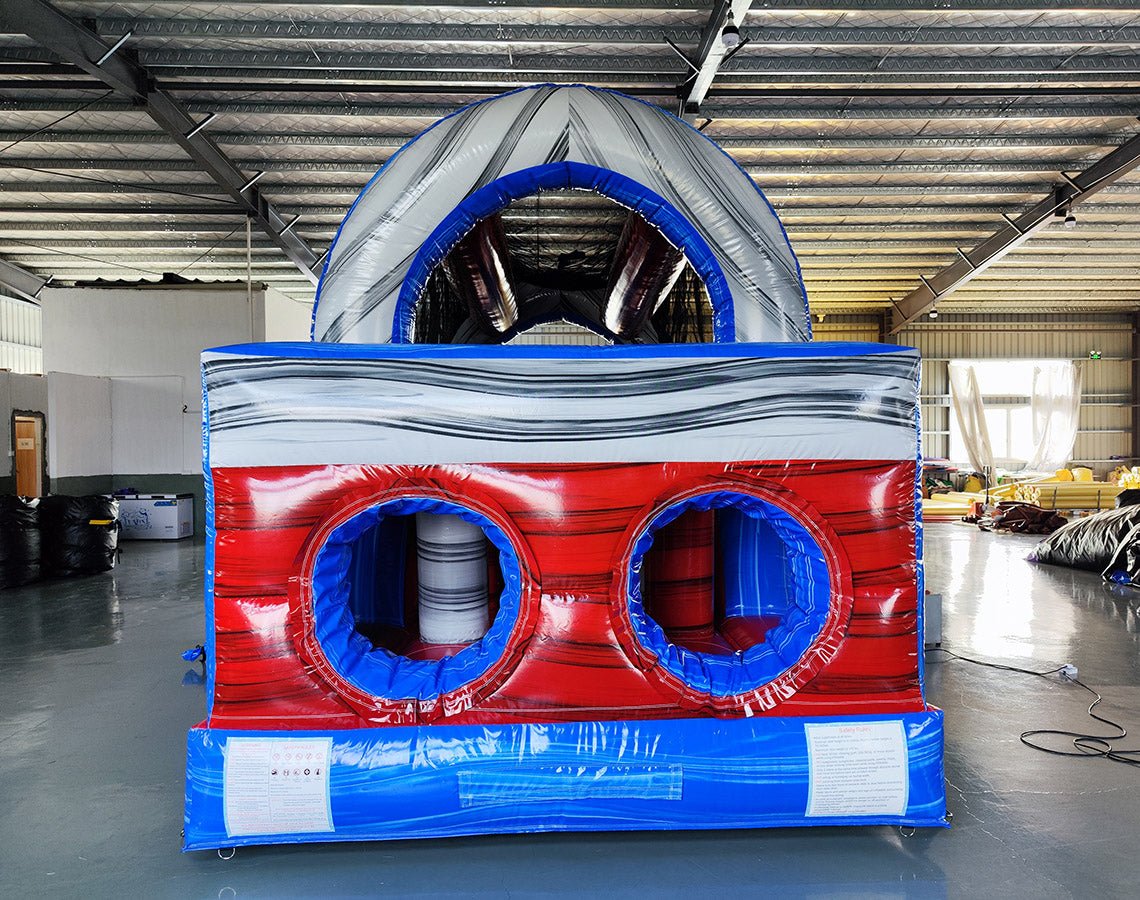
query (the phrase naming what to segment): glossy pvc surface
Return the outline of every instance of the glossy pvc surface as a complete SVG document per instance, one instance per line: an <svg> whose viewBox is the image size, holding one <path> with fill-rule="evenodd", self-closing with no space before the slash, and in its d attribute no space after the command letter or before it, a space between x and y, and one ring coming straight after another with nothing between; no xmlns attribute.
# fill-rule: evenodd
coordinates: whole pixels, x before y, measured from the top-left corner
<svg viewBox="0 0 1140 900"><path fill-rule="evenodd" d="M937 709L890 718L903 724L907 759L907 799L902 815L880 814L806 817L811 766L803 739L805 724L837 721L776 718L725 721L697 720L622 722L573 722L545 725L435 727L421 726L336 732L331 753L331 812L336 831L245 837L226 834L222 778L226 740L249 733L199 729L190 731L185 849L309 841L419 838L479 833L688 829L885 823L945 827L942 713Z"/></svg>
<svg viewBox="0 0 1140 900"><path fill-rule="evenodd" d="M919 677L913 462L716 463L299 467L213 470L215 553L211 728L358 728L380 724L521 722L722 716L913 712L923 709ZM464 686L432 695L375 696L354 686L323 649L313 614L313 566L329 534L361 510L409 496L458 502L491 522L507 538L519 562L518 611L496 661ZM638 539L657 515L683 498L717 492L745 494L778 505L813 535L826 558L832 599L823 628L808 650L775 679L737 694L716 696L674 676L640 640L630 615L629 564Z"/></svg>
<svg viewBox="0 0 1140 900"><path fill-rule="evenodd" d="M943 825L941 715L922 696L920 530L916 506L917 357L913 351L867 345L727 345L585 351L580 348L365 347L315 344L229 347L204 354L209 479L207 585L209 718L188 736L186 846L456 835L484 832L865 823ZM366 636L353 618L408 594L408 531L386 551L384 522L412 513L456 515L479 528L498 556L495 617L481 639L429 655L414 637L407 657ZM321 822L267 819L246 793L227 794L226 760L235 739L280 740L291 734L318 738L330 753ZM870 761L901 792L833 805L816 817L811 799L834 788L811 775L811 736L829 734L842 762L873 732L901 742ZM708 524L666 540L673 523L689 514L712 516L712 554ZM652 604L663 597L691 605L680 617L654 621ZM256 829L226 827L231 800L258 817ZM350 581L371 579L361 594Z"/></svg>
<svg viewBox="0 0 1140 900"><path fill-rule="evenodd" d="M594 190L640 213L686 255L709 288L716 315L718 341L810 341L811 325L798 264L780 221L755 183L721 148L690 125L652 105L612 91L576 85L534 85L471 104L442 119L400 149L367 184L344 219L328 256L314 311L313 340L337 343L380 343L410 339L412 310L428 274L475 224L506 207L513 200L557 186Z"/></svg>

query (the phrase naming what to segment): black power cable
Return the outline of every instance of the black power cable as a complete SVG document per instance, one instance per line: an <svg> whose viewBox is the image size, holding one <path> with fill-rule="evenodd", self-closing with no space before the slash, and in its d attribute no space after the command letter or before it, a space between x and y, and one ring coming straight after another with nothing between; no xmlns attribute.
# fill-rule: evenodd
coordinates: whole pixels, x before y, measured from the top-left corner
<svg viewBox="0 0 1140 900"><path fill-rule="evenodd" d="M1118 734L1100 735L1057 729L1032 729L1020 733L1020 741L1030 748L1053 755L1070 757L1097 758L1132 766L1140 766L1140 749L1130 750L1116 748L1113 743L1127 736L1127 731L1122 725L1094 712L1103 699L1098 692L1067 672L1070 668L1067 664L1044 672L980 660L964 656L941 647L929 648L927 652L940 652L952 658L979 666L1029 675L1046 679L1058 675L1085 690L1095 698L1088 708L1088 716L1116 730ZM1057 749L1038 743L1035 738L1058 737L1071 739L1074 750Z"/></svg>

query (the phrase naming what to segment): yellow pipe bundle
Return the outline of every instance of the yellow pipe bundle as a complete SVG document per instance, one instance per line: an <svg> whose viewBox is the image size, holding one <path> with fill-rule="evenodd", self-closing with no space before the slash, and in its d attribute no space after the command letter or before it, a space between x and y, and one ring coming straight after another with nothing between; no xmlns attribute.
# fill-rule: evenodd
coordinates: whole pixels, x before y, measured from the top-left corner
<svg viewBox="0 0 1140 900"><path fill-rule="evenodd" d="M1072 481L1041 482L1019 485L1014 494L1014 499L1021 500L1049 510L1097 510L1114 508L1116 495L1123 489L1119 486L1105 482L1085 481Z"/></svg>
<svg viewBox="0 0 1140 900"><path fill-rule="evenodd" d="M985 501L985 493L953 492L938 493L929 498L922 501L923 520L928 522L941 521L956 521L970 514L971 503L978 501Z"/></svg>

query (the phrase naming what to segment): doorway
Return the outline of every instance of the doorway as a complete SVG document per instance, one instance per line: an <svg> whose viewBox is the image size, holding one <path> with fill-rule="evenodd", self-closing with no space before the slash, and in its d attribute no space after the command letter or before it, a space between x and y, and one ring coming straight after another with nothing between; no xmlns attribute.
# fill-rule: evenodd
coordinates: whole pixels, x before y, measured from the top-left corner
<svg viewBox="0 0 1140 900"><path fill-rule="evenodd" d="M37 498L43 496L43 489L47 479L45 445L45 418L43 413L31 411L15 411L13 415L13 450L15 485L15 491L17 495L30 498Z"/></svg>

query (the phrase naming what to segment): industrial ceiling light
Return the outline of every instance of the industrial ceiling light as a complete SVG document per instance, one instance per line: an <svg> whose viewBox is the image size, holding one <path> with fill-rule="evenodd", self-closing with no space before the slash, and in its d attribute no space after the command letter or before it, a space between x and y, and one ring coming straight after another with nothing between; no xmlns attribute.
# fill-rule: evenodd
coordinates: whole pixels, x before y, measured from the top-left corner
<svg viewBox="0 0 1140 900"><path fill-rule="evenodd" d="M1063 227L1067 229L1076 228L1077 220L1072 210L1071 203L1065 207L1065 217L1063 223Z"/></svg>
<svg viewBox="0 0 1140 900"><path fill-rule="evenodd" d="M936 308L932 308L928 313L928 317L933 320L939 318L939 313Z"/></svg>
<svg viewBox="0 0 1140 900"><path fill-rule="evenodd" d="M725 48L730 49L734 48L739 45L741 41L741 37L739 29L735 24L733 12L730 10L727 17L726 23L721 33L721 41Z"/></svg>

